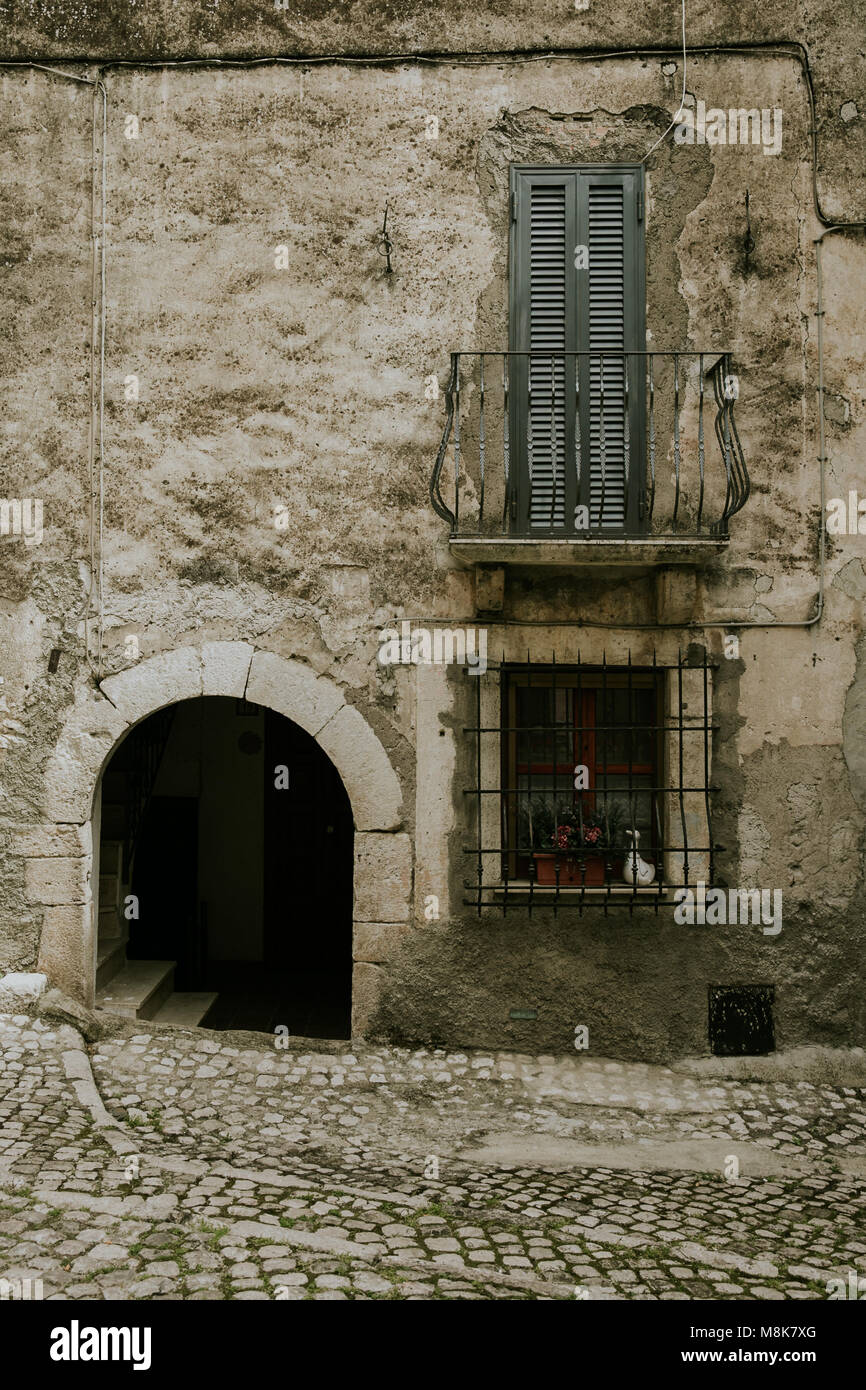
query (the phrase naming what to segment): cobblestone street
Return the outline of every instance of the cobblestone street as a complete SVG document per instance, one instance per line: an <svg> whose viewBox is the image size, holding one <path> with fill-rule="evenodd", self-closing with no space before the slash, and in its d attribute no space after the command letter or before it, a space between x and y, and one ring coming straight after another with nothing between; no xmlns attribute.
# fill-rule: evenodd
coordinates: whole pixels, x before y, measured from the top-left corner
<svg viewBox="0 0 866 1390"><path fill-rule="evenodd" d="M265 1036L236 1035L160 1030L143 1025L87 1049L74 1028L20 1015L1 1019L0 1279L41 1281L45 1299L823 1299L830 1279L866 1274L866 1110L862 1088L802 1080L743 1081L689 1070L599 1061L400 1050L280 1051Z"/></svg>

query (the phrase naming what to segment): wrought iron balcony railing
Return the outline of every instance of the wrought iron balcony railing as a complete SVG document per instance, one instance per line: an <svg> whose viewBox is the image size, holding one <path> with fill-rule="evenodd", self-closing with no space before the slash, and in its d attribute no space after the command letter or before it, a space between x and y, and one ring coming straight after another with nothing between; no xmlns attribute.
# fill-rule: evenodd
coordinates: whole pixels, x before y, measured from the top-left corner
<svg viewBox="0 0 866 1390"><path fill-rule="evenodd" d="M431 503L456 538L591 539L727 539L729 519L745 505L751 487L733 414L739 386L728 354L604 351L453 353L446 397L447 417L430 484ZM711 417L715 446L708 441Z"/></svg>

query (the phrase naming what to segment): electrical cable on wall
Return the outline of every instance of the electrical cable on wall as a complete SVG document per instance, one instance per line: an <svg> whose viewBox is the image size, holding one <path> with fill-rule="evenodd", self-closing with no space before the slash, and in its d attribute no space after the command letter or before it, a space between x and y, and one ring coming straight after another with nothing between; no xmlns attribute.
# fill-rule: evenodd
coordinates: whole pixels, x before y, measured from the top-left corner
<svg viewBox="0 0 866 1390"><path fill-rule="evenodd" d="M682 14L682 56L683 62L682 85L682 92L679 107L669 126L644 155L640 163L645 164L650 155L662 142L676 125L684 108L686 92L686 7L685 0L681 0Z"/></svg>

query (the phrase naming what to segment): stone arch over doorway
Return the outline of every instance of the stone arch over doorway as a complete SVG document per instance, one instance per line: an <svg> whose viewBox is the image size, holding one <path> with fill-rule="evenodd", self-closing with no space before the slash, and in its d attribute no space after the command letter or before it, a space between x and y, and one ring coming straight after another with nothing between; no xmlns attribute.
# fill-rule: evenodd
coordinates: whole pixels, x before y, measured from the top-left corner
<svg viewBox="0 0 866 1390"><path fill-rule="evenodd" d="M241 642L210 642L160 653L102 681L98 688L79 688L46 770L42 826L27 833L25 878L28 900L44 911L38 968L46 973L50 983L90 1007L94 998L96 927L93 885L98 881L98 790L102 773L117 745L139 721L171 704L210 694L242 698L283 714L313 737L337 769L350 800L354 825L354 866L352 1035L363 1036L376 1008L385 963L409 925L412 880L411 841L403 829L401 784L382 744L359 710L347 702L338 684L301 663Z"/></svg>

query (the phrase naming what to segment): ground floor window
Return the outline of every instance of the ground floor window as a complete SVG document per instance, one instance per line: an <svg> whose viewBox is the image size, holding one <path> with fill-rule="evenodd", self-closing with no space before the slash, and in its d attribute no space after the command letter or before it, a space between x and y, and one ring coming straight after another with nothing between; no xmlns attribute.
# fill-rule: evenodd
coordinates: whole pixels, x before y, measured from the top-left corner
<svg viewBox="0 0 866 1390"><path fill-rule="evenodd" d="M643 851L656 850L662 843L658 785L662 733L659 677L653 673L579 670L514 671L505 674L503 801L505 844L511 849L504 865L509 877L531 876L539 854L554 854L561 870L574 856L569 850L582 850L582 859L606 853L613 871L621 868L627 833L637 831Z"/></svg>
<svg viewBox="0 0 866 1390"><path fill-rule="evenodd" d="M473 675L476 721L466 732L472 741L473 786L466 788L473 833L466 850L474 862L465 900L479 908L544 903L578 908L613 899L673 906L675 887L714 882L717 847L713 843L710 773L712 735L711 668L704 653L671 663L623 664L548 661L490 666L484 676Z"/></svg>

